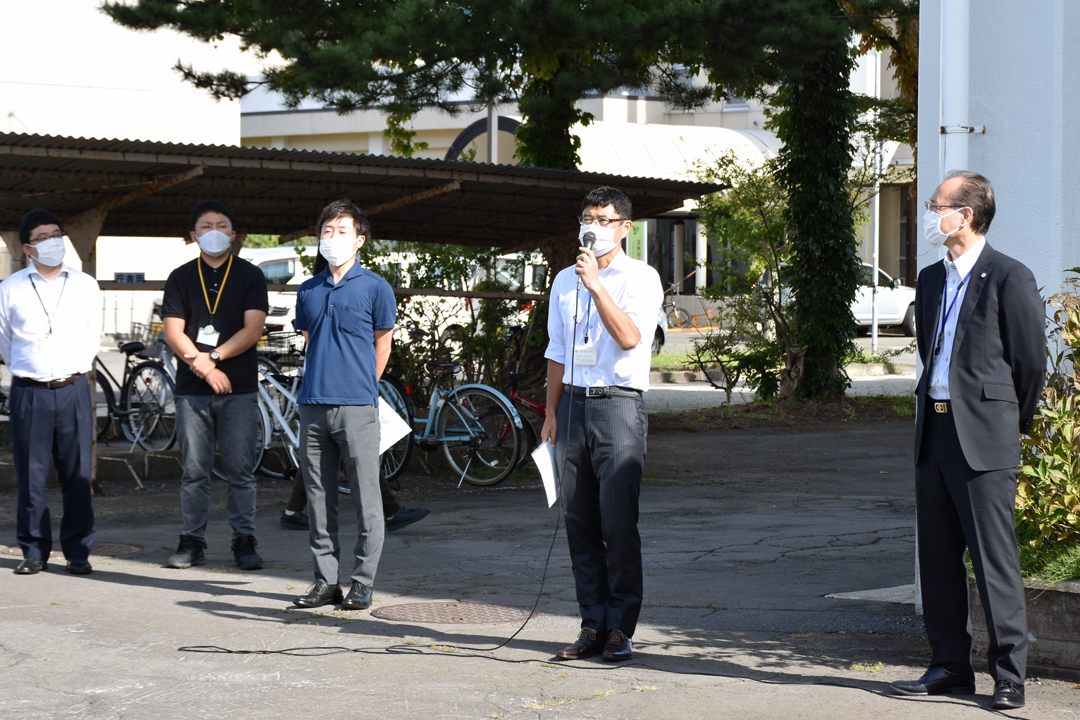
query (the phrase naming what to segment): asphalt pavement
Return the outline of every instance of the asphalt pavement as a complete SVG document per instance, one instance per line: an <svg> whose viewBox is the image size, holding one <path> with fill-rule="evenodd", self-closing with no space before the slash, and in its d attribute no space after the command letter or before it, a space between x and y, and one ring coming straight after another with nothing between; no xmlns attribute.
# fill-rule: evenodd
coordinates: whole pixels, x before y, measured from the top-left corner
<svg viewBox="0 0 1080 720"><path fill-rule="evenodd" d="M208 564L184 571L162 567L176 543L179 519L176 484L150 481L146 492L113 485L111 495L97 500L99 535L92 576L70 576L59 558L39 576L14 576L18 557L0 553L0 714L1 718L213 718L249 720L300 715L396 718L948 718L981 717L989 705L990 679L980 674L976 697L901 699L887 691L890 680L918 678L928 659L920 620L911 604L831 598L827 595L903 586L912 582L914 510L910 456L912 423L901 421L794 431L651 434L640 521L644 550L645 602L631 663L557 662L553 654L576 637L578 623L565 537L534 476L523 475L491 488L457 488L451 478L405 476L401 499L432 508L430 517L388 536L375 586L375 609L401 613L402 620L379 619L369 611L299 610L289 604L313 578L305 534L276 526L288 488L281 482L261 484L258 532L265 569L242 573L231 563L223 486L215 483ZM1027 706L1009 717L1077 717L1080 693L1069 683L1031 678ZM467 624L432 623L418 604L437 602L482 613ZM14 545L14 493L0 491L0 542ZM483 622L504 608L530 608L538 601L537 612L527 624ZM341 537L355 538L355 520L344 513ZM59 491L49 490L50 504L59 511Z"/></svg>

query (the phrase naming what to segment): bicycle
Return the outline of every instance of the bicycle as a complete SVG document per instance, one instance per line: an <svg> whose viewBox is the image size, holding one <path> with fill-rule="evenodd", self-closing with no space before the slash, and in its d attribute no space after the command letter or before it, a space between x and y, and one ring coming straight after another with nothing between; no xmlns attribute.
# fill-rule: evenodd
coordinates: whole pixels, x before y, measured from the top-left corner
<svg viewBox="0 0 1080 720"><path fill-rule="evenodd" d="M461 476L461 481L480 486L490 486L502 481L515 469L521 445L522 420L508 399L496 389L482 384L468 384L446 391L441 386L463 369L460 364L431 362L424 365L432 379L433 386L427 417L422 428L418 427L409 406L408 393L397 379L384 374L384 380L394 391L379 392L393 405L392 397L396 395L413 432L401 440L401 454L392 456L391 461L400 472L408 458L413 444L428 452L440 449L453 471Z"/></svg>
<svg viewBox="0 0 1080 720"><path fill-rule="evenodd" d="M524 395L518 388L521 377L520 370L521 354L521 340L528 328L524 326L513 326L508 329L508 337L507 344L514 342L513 371L508 373L509 391L508 399L514 404L537 415L542 423L546 418L546 404ZM539 444L539 436L534 425L527 415L519 412L522 422L523 440L516 466L520 468L529 462L532 453Z"/></svg>
<svg viewBox="0 0 1080 720"><path fill-rule="evenodd" d="M671 284L665 291L663 304L662 306L668 323L668 327L681 328L687 327L690 323L690 316L686 311L676 305L674 299L674 294L675 284Z"/></svg>
<svg viewBox="0 0 1080 720"><path fill-rule="evenodd" d="M106 442L116 436L111 434L117 421L126 440L132 442L132 449L137 445L150 452L162 452L172 447L176 438L176 414L174 372L169 349L158 337L150 345L140 340L121 342L118 349L126 356L122 380L118 380L98 357L94 358L93 369L98 387L105 401L105 414L97 418L97 440ZM133 325L133 335L138 336L140 323ZM122 403L117 402L117 391L122 399Z"/></svg>

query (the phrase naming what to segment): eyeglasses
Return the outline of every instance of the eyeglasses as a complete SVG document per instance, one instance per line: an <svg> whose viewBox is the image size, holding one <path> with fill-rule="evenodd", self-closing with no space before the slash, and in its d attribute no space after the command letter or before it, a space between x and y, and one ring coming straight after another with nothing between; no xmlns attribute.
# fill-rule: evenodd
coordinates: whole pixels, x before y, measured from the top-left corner
<svg viewBox="0 0 1080 720"><path fill-rule="evenodd" d="M31 245L35 245L45 240L50 239L62 239L64 236L61 230L57 232L47 236L40 236L31 238L27 243Z"/></svg>
<svg viewBox="0 0 1080 720"><path fill-rule="evenodd" d="M929 211L938 212L944 209L958 209L966 206L946 205L932 204L929 200L924 203L924 208Z"/></svg>
<svg viewBox="0 0 1080 720"><path fill-rule="evenodd" d="M582 216L579 219L581 225L586 225L586 226L597 223L605 227L614 227L628 220L625 218L595 218L588 216Z"/></svg>

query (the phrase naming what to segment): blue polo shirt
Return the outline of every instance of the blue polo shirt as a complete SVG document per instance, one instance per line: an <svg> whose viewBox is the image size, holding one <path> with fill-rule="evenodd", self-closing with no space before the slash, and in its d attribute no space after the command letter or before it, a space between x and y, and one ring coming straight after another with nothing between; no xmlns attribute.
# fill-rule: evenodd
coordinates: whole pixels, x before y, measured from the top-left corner
<svg viewBox="0 0 1080 720"><path fill-rule="evenodd" d="M396 317L396 300L390 284L383 278L363 268L357 261L338 284L334 285L328 269L302 284L297 294L295 329L309 332L305 372L298 399L299 404L357 405L376 405L378 396L374 331L393 328Z"/></svg>

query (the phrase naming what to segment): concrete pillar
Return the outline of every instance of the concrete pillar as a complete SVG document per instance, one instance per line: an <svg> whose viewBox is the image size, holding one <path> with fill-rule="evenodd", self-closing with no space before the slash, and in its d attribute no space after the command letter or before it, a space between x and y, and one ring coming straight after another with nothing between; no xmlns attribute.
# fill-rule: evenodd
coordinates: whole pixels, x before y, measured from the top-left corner
<svg viewBox="0 0 1080 720"><path fill-rule="evenodd" d="M0 231L2 238L10 256L10 267L6 269L5 277L25 267L26 263L26 258L24 254L17 229L14 231Z"/></svg>
<svg viewBox="0 0 1080 720"><path fill-rule="evenodd" d="M247 233L237 232L230 245L230 254L238 256L243 246L246 239Z"/></svg>
<svg viewBox="0 0 1080 720"><path fill-rule="evenodd" d="M62 226L82 261L82 270L89 275L96 278L96 243L108 211L100 208L95 208L68 219Z"/></svg>
<svg viewBox="0 0 1080 720"><path fill-rule="evenodd" d="M683 286L683 281L685 273L684 265L685 245L685 224L681 219L673 223L672 237L673 281L676 287L676 292L681 294Z"/></svg>
<svg viewBox="0 0 1080 720"><path fill-rule="evenodd" d="M705 288L707 283L707 269L700 263L705 263L708 258L708 244L707 231L704 223L699 220L696 224L696 245L695 256L699 264L695 273L695 291L699 296Z"/></svg>

